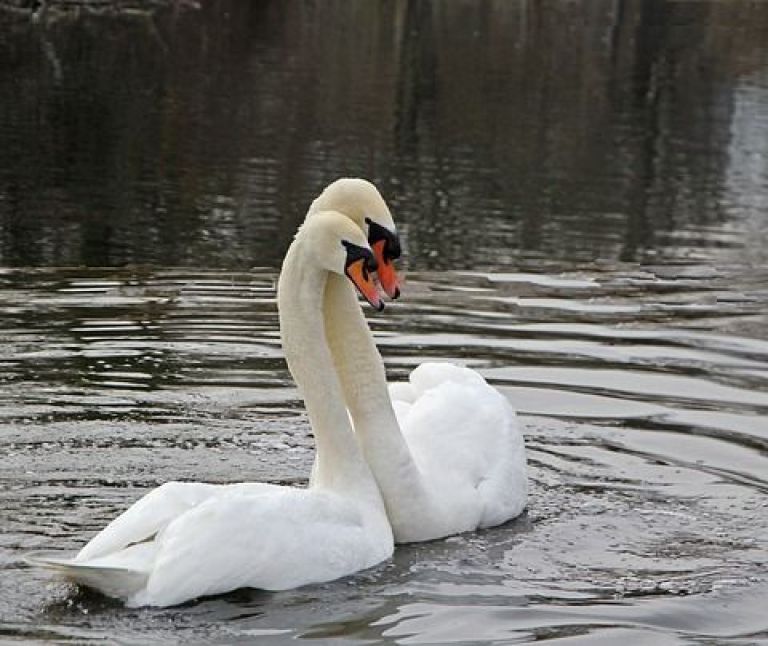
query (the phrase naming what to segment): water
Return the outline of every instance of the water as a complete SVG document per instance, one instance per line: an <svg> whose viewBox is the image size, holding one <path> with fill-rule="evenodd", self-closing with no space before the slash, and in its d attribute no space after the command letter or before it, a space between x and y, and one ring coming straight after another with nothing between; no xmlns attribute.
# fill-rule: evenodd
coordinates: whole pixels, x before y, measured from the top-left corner
<svg viewBox="0 0 768 646"><path fill-rule="evenodd" d="M0 11L0 340L0 641L238 642L505 643L550 639L566 643L753 644L768 641L768 386L768 157L768 7L759 3L653 3L212 2L201 9L118 16L52 14L44 26ZM329 180L341 174L365 175L381 186L401 227L406 250L404 299L368 317L393 380L425 359L455 360L481 370L519 409L529 452L532 493L527 514L503 527L398 549L392 561L344 580L278 594L247 590L174 608L129 610L96 594L78 591L20 563L23 552L46 548L75 550L142 493L169 479L306 483L314 445L279 348L274 289L280 258L310 199Z"/></svg>

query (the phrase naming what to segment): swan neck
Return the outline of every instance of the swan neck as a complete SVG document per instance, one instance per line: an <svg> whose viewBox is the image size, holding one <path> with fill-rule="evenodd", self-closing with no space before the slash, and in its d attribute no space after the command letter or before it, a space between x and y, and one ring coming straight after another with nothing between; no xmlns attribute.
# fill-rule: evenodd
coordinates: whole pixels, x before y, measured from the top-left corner
<svg viewBox="0 0 768 646"><path fill-rule="evenodd" d="M400 435L389 397L383 363L353 289L342 277L333 275L328 277L325 287L325 295L323 312L328 343L334 364L340 380L347 406L355 422L355 432L368 435L371 429L358 427L358 420L387 419L397 427L389 430Z"/></svg>
<svg viewBox="0 0 768 646"><path fill-rule="evenodd" d="M303 260L308 252L297 238L291 246L285 258L278 285L278 309L282 343L288 366L302 396L315 438L317 455L313 484L337 488L348 487L354 483L364 483L370 472L357 443L345 408L342 390L326 340L322 310L322 296L329 273Z"/></svg>
<svg viewBox="0 0 768 646"><path fill-rule="evenodd" d="M415 517L427 523L439 512L401 431L389 396L384 366L354 292L349 284L332 274L326 282L324 312L328 342L354 425L354 431L361 443L365 456L382 493L389 517L396 534L406 535L405 529Z"/></svg>

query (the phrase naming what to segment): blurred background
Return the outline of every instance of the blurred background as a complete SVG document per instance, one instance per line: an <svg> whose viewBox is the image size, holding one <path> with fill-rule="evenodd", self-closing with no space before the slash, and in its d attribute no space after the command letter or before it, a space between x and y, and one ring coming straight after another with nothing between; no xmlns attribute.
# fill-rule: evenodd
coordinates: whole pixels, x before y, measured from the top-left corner
<svg viewBox="0 0 768 646"><path fill-rule="evenodd" d="M116 266L142 264L223 267L277 266L309 202L329 180L345 175L368 177L380 187L406 234L408 261L414 268L503 266L521 255L554 259L744 258L765 261L768 176L768 6L760 2L668 2L661 0L596 0L591 2L419 1L214 1L96 12L49 9L44 21L32 27L22 15L0 13L0 263L7 266Z"/></svg>

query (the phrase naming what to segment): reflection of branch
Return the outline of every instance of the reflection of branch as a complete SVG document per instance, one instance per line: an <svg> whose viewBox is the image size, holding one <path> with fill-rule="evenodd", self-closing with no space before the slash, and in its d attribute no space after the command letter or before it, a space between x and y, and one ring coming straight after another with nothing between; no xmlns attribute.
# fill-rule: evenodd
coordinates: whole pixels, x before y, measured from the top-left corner
<svg viewBox="0 0 768 646"><path fill-rule="evenodd" d="M148 13L146 17L148 31L152 37L158 44L164 54L168 53L169 49L167 45L163 39L158 29L154 19L154 15Z"/></svg>
<svg viewBox="0 0 768 646"><path fill-rule="evenodd" d="M4 11L13 14L26 16L30 16L33 14L33 10L30 8L25 8L2 2L0 2L0 11Z"/></svg>
<svg viewBox="0 0 768 646"><path fill-rule="evenodd" d="M83 12L100 15L104 14L150 16L156 11L163 8L173 7L175 11L182 10L198 10L202 7L197 0L40 0L40 6L36 9L32 6L23 6L23 2L16 2L0 1L0 11L12 14L31 18L34 22L45 22L49 11L60 17L69 13L76 13Z"/></svg>
<svg viewBox="0 0 768 646"><path fill-rule="evenodd" d="M49 7L48 0L42 0L40 5L37 10L33 13L31 18L33 22L37 23L42 22L44 23L47 16Z"/></svg>
<svg viewBox="0 0 768 646"><path fill-rule="evenodd" d="M62 73L62 66L53 44L44 31L41 34L41 43L46 57L51 65L54 79L57 84L61 82L63 74ZM34 15L32 20L35 20Z"/></svg>

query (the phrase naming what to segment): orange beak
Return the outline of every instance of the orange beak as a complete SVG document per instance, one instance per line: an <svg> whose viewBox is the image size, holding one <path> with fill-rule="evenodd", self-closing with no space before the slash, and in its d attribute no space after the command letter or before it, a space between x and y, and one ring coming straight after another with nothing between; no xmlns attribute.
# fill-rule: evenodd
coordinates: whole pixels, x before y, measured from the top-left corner
<svg viewBox="0 0 768 646"><path fill-rule="evenodd" d="M388 258L385 252L387 243L385 239L380 239L372 245L374 256L378 264L377 272L382 288L389 297L396 300L400 294L399 280L392 260Z"/></svg>
<svg viewBox="0 0 768 646"><path fill-rule="evenodd" d="M347 265L346 270L346 274L354 284L360 293L374 309L381 312L384 308L384 304L372 276L367 267L365 258L360 258Z"/></svg>

